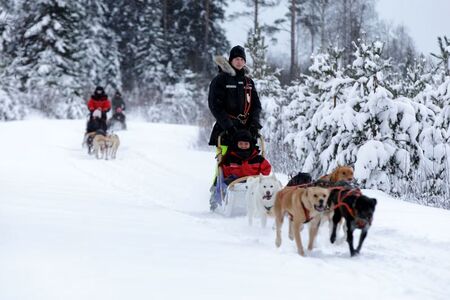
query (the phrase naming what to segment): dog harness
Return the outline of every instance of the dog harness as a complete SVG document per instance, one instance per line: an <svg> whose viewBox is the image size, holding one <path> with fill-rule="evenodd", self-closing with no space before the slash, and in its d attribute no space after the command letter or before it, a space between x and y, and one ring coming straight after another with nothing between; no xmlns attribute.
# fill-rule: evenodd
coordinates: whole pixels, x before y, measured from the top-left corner
<svg viewBox="0 0 450 300"><path fill-rule="evenodd" d="M304 202L301 202L303 210L304 210L306 220L305 220L304 224L305 224L311 221L313 219L310 216L309 210L307 209L306 208L303 203Z"/></svg>
<svg viewBox="0 0 450 300"><path fill-rule="evenodd" d="M244 77L246 83L244 87L244 92L245 98L244 105L244 109L243 113L236 116L229 114L229 117L239 120L241 124L245 125L249 116L249 112L251 107L251 94L252 88L247 77Z"/></svg>
<svg viewBox="0 0 450 300"><path fill-rule="evenodd" d="M310 215L309 210L304 206L303 202L301 202L303 210L305 214L305 219L306 219L304 223L302 224L305 224L311 221L314 218L310 217ZM290 221L293 221L293 215L290 213L288 213Z"/></svg>
<svg viewBox="0 0 450 300"><path fill-rule="evenodd" d="M355 209L356 199L351 208L347 203L346 203L342 201L350 196L354 196L358 197L362 195L360 189L353 189L347 190L343 187L335 187L330 189L334 190L338 190L338 203L334 206L334 210L340 207L345 207L350 215L354 218L355 218L354 207ZM344 193L342 192L347 191Z"/></svg>

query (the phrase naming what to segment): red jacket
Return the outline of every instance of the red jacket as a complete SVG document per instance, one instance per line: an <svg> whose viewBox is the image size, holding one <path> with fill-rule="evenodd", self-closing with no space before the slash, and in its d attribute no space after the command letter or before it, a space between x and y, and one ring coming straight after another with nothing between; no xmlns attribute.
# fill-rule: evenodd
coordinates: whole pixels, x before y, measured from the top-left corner
<svg viewBox="0 0 450 300"><path fill-rule="evenodd" d="M232 151L230 153L226 154L221 165L223 173L224 179L232 175L238 178L246 176L258 175L261 174L265 175L269 175L271 171L271 166L269 162L263 157L255 149L248 159L242 159L236 152Z"/></svg>
<svg viewBox="0 0 450 300"><path fill-rule="evenodd" d="M91 112L99 108L100 108L102 112L106 112L110 110L111 106L111 104L110 100L106 97L102 97L99 99L95 99L91 97L91 98L88 102L88 108Z"/></svg>

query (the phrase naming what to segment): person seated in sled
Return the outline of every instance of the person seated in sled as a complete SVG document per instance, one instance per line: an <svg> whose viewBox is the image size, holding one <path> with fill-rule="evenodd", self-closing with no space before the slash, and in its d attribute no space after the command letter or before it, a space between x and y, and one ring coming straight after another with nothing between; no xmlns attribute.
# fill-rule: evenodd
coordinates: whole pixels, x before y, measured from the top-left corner
<svg viewBox="0 0 450 300"><path fill-rule="evenodd" d="M101 115L99 119L100 125L100 129L107 131L107 126L106 122L107 118L107 113L111 108L111 103L106 94L103 87L97 86L93 94L87 104L88 108L90 112L90 118L88 123L93 119L94 119L93 115L95 111L99 111ZM86 131L89 132L91 131Z"/></svg>
<svg viewBox="0 0 450 300"><path fill-rule="evenodd" d="M126 117L121 107L116 107L112 116L112 120L113 119L122 123L123 125L125 122Z"/></svg>
<svg viewBox="0 0 450 300"><path fill-rule="evenodd" d="M255 141L250 132L246 130L239 130L234 134L233 142L229 147L220 164L223 174L224 181L227 185L236 179L246 176L259 175L269 175L271 171L271 165L263 156L259 154L259 150L255 143Z"/></svg>
<svg viewBox="0 0 450 300"><path fill-rule="evenodd" d="M88 120L86 132L87 133L97 132L99 130L105 130L103 127L103 123L101 119L102 115L101 110L99 109L97 109L93 111L89 120Z"/></svg>
<svg viewBox="0 0 450 300"><path fill-rule="evenodd" d="M83 147L87 145L89 155L90 154L92 153L92 143L95 135L100 134L105 136L106 134L106 130L103 125L104 124L101 119L102 114L100 109L96 109L92 114L91 118L88 120L86 130L83 141Z"/></svg>

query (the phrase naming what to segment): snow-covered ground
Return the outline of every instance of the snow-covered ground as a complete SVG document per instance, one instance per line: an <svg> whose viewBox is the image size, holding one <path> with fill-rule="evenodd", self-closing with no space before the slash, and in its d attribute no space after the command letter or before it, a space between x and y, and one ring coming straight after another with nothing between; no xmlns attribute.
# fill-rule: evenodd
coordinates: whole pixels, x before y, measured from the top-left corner
<svg viewBox="0 0 450 300"><path fill-rule="evenodd" d="M297 255L294 243L288 240L285 227L283 245L276 250L271 219L267 228L249 227L244 217L229 219L208 212L209 187L214 167L213 153L194 150L193 145L198 130L194 127L130 122L128 131L119 133L122 142L116 161L100 161L88 156L81 147L84 121L29 120L20 122L0 123L0 300L81 299L291 299L450 299L450 211L420 206L394 199L378 191L364 191L378 199L374 222L359 257L350 258L347 244L332 245L328 242L326 225L320 232L316 248L306 258Z"/></svg>

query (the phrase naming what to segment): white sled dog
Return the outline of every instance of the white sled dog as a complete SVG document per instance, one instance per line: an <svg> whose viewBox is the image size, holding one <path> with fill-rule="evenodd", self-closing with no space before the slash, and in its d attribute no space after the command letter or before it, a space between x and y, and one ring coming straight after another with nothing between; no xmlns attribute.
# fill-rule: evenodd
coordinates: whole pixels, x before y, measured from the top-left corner
<svg viewBox="0 0 450 300"><path fill-rule="evenodd" d="M250 226L253 224L253 217L260 217L261 221L261 226L265 228L267 221L267 215L270 214L275 201L275 195L282 187L281 182L273 174L269 176L259 175L248 179L246 186L248 190L246 194L247 212L248 222Z"/></svg>

